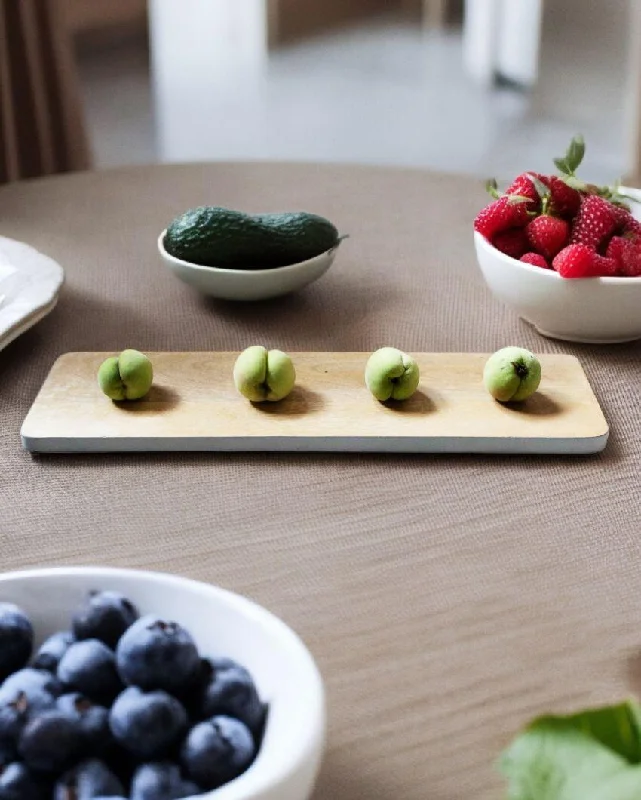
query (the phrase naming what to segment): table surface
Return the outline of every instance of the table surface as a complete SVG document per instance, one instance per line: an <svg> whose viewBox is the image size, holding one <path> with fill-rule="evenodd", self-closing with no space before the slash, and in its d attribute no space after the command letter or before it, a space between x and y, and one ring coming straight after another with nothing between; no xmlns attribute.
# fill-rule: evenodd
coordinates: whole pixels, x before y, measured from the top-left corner
<svg viewBox="0 0 641 800"><path fill-rule="evenodd" d="M503 795L493 762L518 727L534 713L614 700L641 689L641 603L639 591L641 436L640 345L592 348L546 341L492 299L476 269L470 221L485 200L480 182L464 178L385 168L272 164L196 164L119 170L10 185L0 189L0 233L32 244L63 264L68 279L56 311L0 354L0 542L3 570L42 564L105 564L166 570L217 583L256 599L292 625L308 643L327 681L330 722L328 751L314 800L462 800L494 800ZM33 457L20 450L19 427L55 358L67 351L140 350L238 350L258 341L288 350L368 351L389 343L408 351L489 351L513 343L541 352L568 352L580 357L612 429L609 445L601 456L573 458L252 454L181 454ZM349 236L329 274L298 295L259 304L237 305L203 299L175 279L160 263L154 248L158 233L182 209L201 204L216 204L249 210L306 209L330 217Z"/></svg>

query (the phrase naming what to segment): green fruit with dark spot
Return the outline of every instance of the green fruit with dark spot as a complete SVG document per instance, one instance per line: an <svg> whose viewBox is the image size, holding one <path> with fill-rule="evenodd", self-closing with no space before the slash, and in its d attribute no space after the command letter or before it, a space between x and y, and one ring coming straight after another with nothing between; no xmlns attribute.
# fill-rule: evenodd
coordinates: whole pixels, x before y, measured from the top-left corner
<svg viewBox="0 0 641 800"><path fill-rule="evenodd" d="M503 403L523 401L536 392L540 384L541 378L541 364L533 353L523 348L511 346L495 352L487 361L484 368L483 378L486 389L496 400Z"/></svg>
<svg viewBox="0 0 641 800"><path fill-rule="evenodd" d="M167 253L192 264L229 269L247 270L276 268L306 261L336 247L341 239L335 226L325 218L304 212L251 215L229 209L205 206L189 210L174 220L167 229L164 239L164 246Z"/></svg>

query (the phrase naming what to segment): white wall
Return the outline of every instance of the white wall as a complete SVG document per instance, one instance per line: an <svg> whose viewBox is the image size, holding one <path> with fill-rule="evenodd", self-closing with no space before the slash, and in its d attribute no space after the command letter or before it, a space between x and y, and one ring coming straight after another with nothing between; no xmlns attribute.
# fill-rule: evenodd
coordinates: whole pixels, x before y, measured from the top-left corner
<svg viewBox="0 0 641 800"><path fill-rule="evenodd" d="M573 121L591 120L598 114L604 117L611 115L610 124L622 124L625 89L628 72L628 30L630 11L629 4L640 0L551 0L544 4L539 80L536 99L538 110L543 114Z"/></svg>

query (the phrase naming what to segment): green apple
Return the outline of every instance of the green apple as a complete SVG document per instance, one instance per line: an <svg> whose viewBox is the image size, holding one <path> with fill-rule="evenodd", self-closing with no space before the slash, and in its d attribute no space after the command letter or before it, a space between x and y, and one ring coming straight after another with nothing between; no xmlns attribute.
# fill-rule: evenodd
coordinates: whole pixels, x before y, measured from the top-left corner
<svg viewBox="0 0 641 800"><path fill-rule="evenodd" d="M106 396L115 401L136 400L145 396L150 390L153 380L153 367L148 357L139 351L132 349L126 349L118 357L110 357L101 364L98 373L98 382L101 389Z"/></svg>
<svg viewBox="0 0 641 800"><path fill-rule="evenodd" d="M406 400L416 391L420 379L419 366L412 357L393 347L383 347L372 354L368 360L365 372L365 381L368 388L375 398L382 402L389 400Z"/></svg>
<svg viewBox="0 0 641 800"><path fill-rule="evenodd" d="M541 379L541 365L535 355L526 349L511 346L502 349L494 353L487 361L484 369L483 378L486 389L495 399L501 402L523 401L535 393L539 386Z"/></svg>
<svg viewBox="0 0 641 800"><path fill-rule="evenodd" d="M294 365L289 355L277 349L269 350L261 346L251 346L242 352L237 359L234 366L233 375L236 387L241 394L252 402L275 401L281 400L290 394L295 384L296 376Z"/></svg>

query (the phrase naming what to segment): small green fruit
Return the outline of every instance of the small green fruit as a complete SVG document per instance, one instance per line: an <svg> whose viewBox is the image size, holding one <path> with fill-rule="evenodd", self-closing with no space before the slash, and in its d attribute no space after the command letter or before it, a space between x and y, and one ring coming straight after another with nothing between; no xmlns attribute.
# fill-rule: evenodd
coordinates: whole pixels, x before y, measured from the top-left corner
<svg viewBox="0 0 641 800"><path fill-rule="evenodd" d="M252 402L279 401L289 395L295 385L296 375L292 359L285 353L279 350L268 350L261 346L251 346L241 353L235 363L233 373L234 380L236 387L241 394Z"/></svg>
<svg viewBox="0 0 641 800"><path fill-rule="evenodd" d="M506 347L493 354L486 363L483 375L484 383L487 390L495 399L501 402L523 401L535 393L539 386L541 379L541 366L536 356L526 349L515 347Z"/></svg>
<svg viewBox="0 0 641 800"><path fill-rule="evenodd" d="M417 390L420 378L419 367L415 360L410 356L392 347L383 347L372 354L367 363L365 373L365 381L368 388L375 398L382 402L392 399L397 400L406 400Z"/></svg>
<svg viewBox="0 0 641 800"><path fill-rule="evenodd" d="M126 349L117 357L111 357L104 361L98 370L98 382L101 389L106 396L115 401L136 400L145 396L150 390L153 380L153 368L150 359L138 350Z"/></svg>

